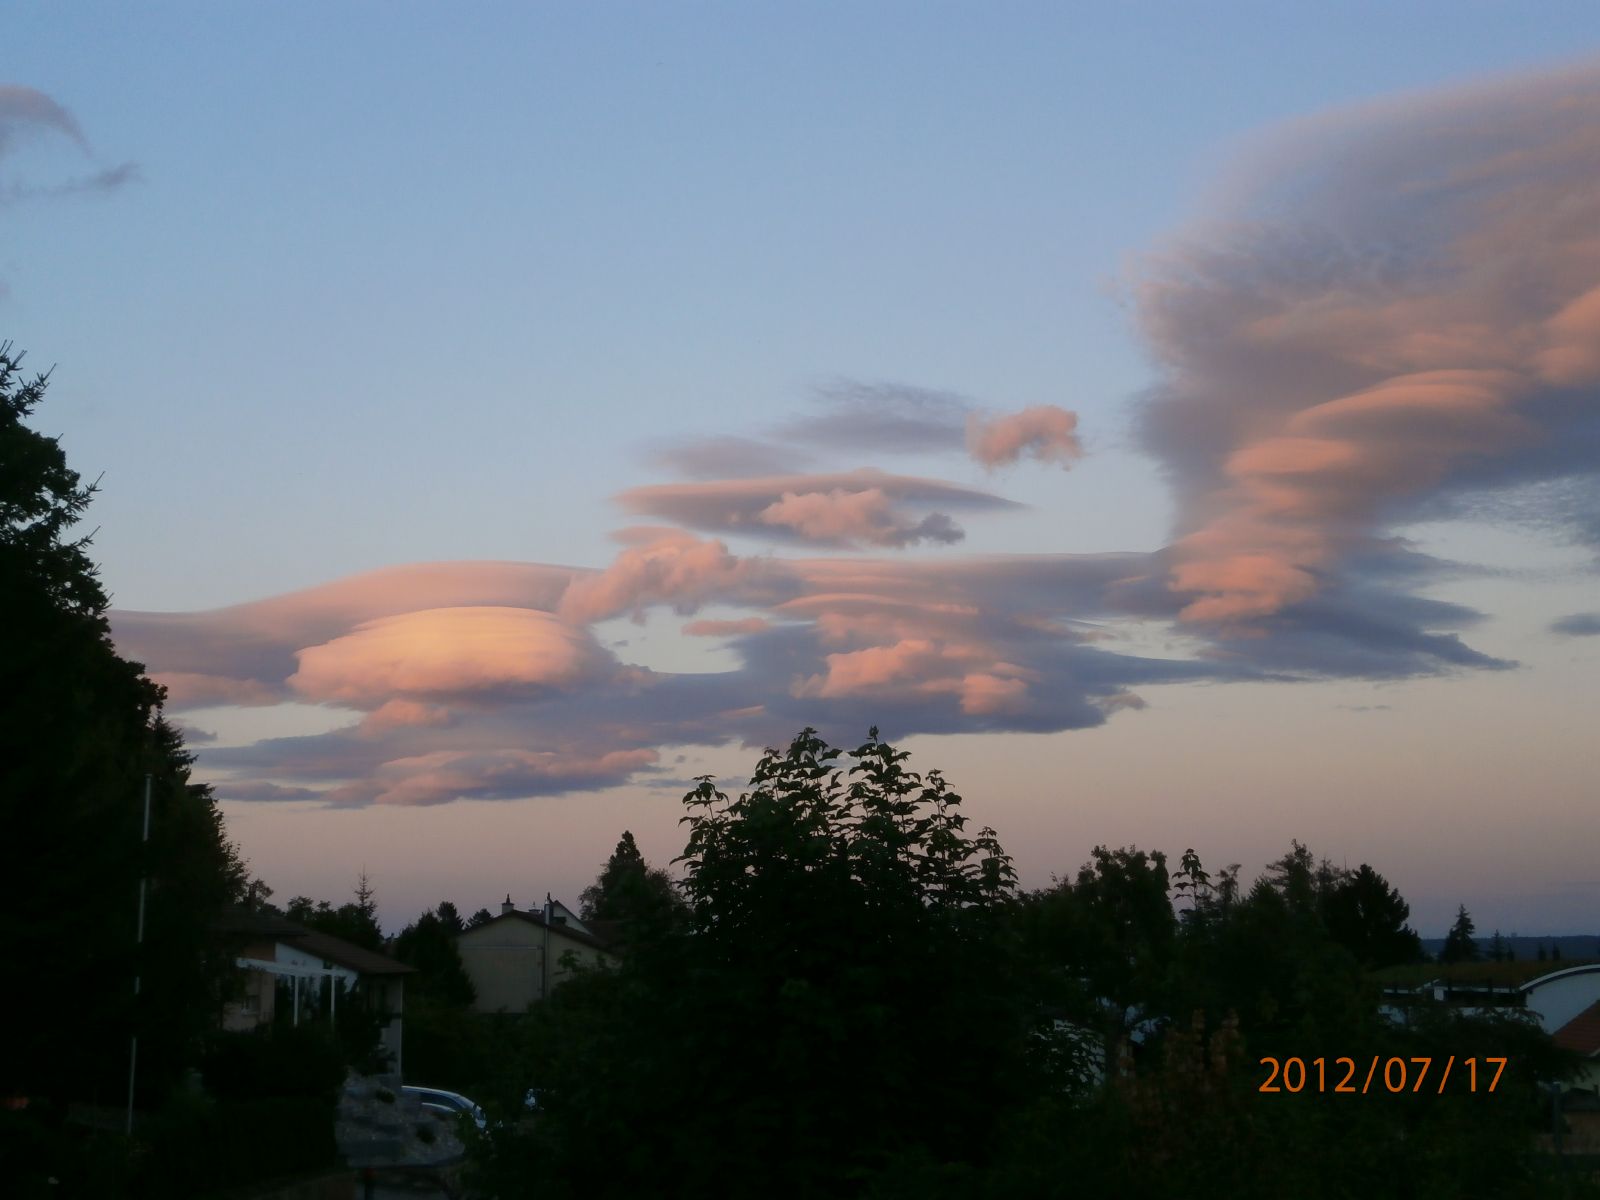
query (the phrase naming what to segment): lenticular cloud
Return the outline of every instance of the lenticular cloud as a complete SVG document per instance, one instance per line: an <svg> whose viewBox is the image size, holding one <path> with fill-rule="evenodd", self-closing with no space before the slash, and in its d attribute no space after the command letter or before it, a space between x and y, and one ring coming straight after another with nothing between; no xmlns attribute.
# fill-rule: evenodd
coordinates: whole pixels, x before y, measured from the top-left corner
<svg viewBox="0 0 1600 1200"><path fill-rule="evenodd" d="M1410 520L1456 514L1525 516L1535 488L1543 521L1600 546L1600 64L1317 117L1263 140L1206 215L1147 258L1134 284L1139 324L1159 375L1138 409L1138 437L1171 483L1176 517L1169 545L1114 554L985 555L982 521L1019 506L950 481L886 474L861 461L831 462L815 475L740 474L753 445L778 460L906 450L959 457L963 448L984 466L1069 466L1080 452L1075 415L1047 405L987 418L950 394L915 388L857 389L834 405L873 437L816 440L794 425L748 440L723 430L718 452L693 459L698 482L633 487L619 505L662 524L623 530L615 559L601 571L522 563L439 563L392 569L213 613L115 613L118 644L168 683L173 708L311 702L348 712L349 724L327 733L199 750L224 799L399 805L531 796L650 781L667 745L777 742L807 724L839 740L878 724L886 733L1079 730L1143 707L1149 687L1194 681L1390 678L1508 666L1463 640L1481 614L1423 593L1445 568L1396 536ZM738 668L699 673L650 671L601 646L592 625L667 610L687 616L681 633L713 642ZM1591 634L1595 614L1574 614L1552 631ZM859 409L884 404L884 421L862 423Z"/></svg>

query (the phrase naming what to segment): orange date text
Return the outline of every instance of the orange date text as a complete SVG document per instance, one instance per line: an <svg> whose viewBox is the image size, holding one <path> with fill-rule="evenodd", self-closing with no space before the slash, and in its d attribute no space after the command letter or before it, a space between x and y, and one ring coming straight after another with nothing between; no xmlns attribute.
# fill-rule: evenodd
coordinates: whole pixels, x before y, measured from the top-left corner
<svg viewBox="0 0 1600 1200"><path fill-rule="evenodd" d="M1468 1093L1494 1093L1509 1060L1504 1056L1439 1058L1423 1056L1404 1057L1375 1055L1368 1058L1341 1057L1289 1058L1262 1057L1259 1061L1267 1074L1257 1091L1270 1094L1430 1094L1443 1095L1447 1088Z"/></svg>

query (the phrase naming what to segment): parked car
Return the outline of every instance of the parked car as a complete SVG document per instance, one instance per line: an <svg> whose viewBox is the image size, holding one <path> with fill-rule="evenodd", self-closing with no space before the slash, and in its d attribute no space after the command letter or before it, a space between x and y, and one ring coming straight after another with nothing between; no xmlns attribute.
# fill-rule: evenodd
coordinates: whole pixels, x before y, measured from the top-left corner
<svg viewBox="0 0 1600 1200"><path fill-rule="evenodd" d="M486 1115L481 1107L469 1098L454 1092L438 1089L407 1085L402 1088L403 1094L414 1099L424 1108L438 1115L451 1119L469 1116L480 1131L487 1129L488 1123Z"/></svg>

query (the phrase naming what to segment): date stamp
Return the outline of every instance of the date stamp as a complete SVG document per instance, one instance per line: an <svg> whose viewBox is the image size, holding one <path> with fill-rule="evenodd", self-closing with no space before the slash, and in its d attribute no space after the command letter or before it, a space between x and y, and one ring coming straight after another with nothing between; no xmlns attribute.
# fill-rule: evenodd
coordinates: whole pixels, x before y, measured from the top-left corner
<svg viewBox="0 0 1600 1200"><path fill-rule="evenodd" d="M1494 1093L1509 1060L1504 1056L1474 1057L1449 1056L1444 1062L1430 1056L1405 1057L1374 1055L1368 1060L1349 1057L1282 1058L1264 1057L1258 1060L1267 1073L1257 1092L1271 1094L1417 1094L1427 1092L1442 1096L1448 1087L1470 1093Z"/></svg>

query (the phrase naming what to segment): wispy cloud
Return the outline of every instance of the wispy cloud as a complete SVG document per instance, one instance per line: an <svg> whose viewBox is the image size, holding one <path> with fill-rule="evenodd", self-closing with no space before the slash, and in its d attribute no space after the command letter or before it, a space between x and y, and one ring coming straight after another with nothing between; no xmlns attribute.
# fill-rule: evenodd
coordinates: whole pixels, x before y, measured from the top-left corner
<svg viewBox="0 0 1600 1200"><path fill-rule="evenodd" d="M4 164L22 142L32 136L57 136L71 141L88 157L91 153L89 145L77 120L67 109L42 91L15 84L0 84L0 164ZM115 191L139 179L139 167L131 161L84 175L47 183L38 183L17 179L0 181L0 204L42 199L54 199L83 194L103 194Z"/></svg>
<svg viewBox="0 0 1600 1200"><path fill-rule="evenodd" d="M947 511L1006 511L1021 507L997 495L942 481L864 469L851 472L716 480L706 482L639 486L620 493L616 501L631 513L665 519L701 531L831 547L908 545L919 541L954 542L963 535Z"/></svg>

